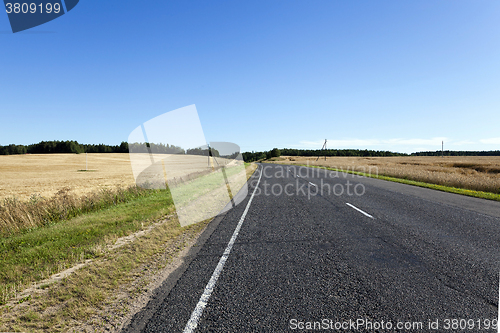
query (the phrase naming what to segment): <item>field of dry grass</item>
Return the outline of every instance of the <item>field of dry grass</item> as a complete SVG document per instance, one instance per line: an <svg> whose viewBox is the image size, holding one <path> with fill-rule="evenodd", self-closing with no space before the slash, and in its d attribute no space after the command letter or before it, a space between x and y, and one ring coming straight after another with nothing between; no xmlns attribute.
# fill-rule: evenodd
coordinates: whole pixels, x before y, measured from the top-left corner
<svg viewBox="0 0 500 333"><path fill-rule="evenodd" d="M84 171L86 167L86 154L74 154L4 155L0 156L0 200L10 197L15 197L20 200L26 200L35 194L48 198L53 196L63 189L76 196L80 196L95 192L101 189L114 189L118 187L127 187L136 184L129 154L111 154L88 154L88 171ZM167 155L153 154L155 162L165 158L165 166L168 171L168 178L182 177L208 168L207 158L202 156L192 156L187 157L176 155ZM135 166L141 168L141 163L150 165L150 157L135 159Z"/></svg>
<svg viewBox="0 0 500 333"><path fill-rule="evenodd" d="M356 171L412 180L441 185L500 194L500 156L486 157L469 156L465 157L396 157L334 157L320 158L316 161L317 157L290 157L282 156L279 162L285 164L305 164L330 167L352 171Z"/></svg>
<svg viewBox="0 0 500 333"><path fill-rule="evenodd" d="M51 197L61 189L68 188L77 196L86 194L101 189L110 189L120 186L125 187L135 184L130 164L129 154L88 154L88 169L93 171L84 172L86 165L86 154L52 154L50 155L18 155L0 156L0 199L14 196L21 200L27 199L34 194L38 194L44 197Z"/></svg>

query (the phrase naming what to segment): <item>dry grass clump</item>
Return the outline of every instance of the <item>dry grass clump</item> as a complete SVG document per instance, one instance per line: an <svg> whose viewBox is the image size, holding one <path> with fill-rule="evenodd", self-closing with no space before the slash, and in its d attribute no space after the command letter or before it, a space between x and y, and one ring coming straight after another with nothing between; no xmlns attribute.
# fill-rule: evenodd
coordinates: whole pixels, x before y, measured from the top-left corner
<svg viewBox="0 0 500 333"><path fill-rule="evenodd" d="M446 186L500 194L500 157L495 156L487 157L468 156L464 157L384 157L329 157L325 160L323 156L316 161L316 157L295 157L286 157L279 163L290 164L305 164L331 167L350 171L354 171L399 178Z"/></svg>
<svg viewBox="0 0 500 333"><path fill-rule="evenodd" d="M60 190L51 198L45 198L38 195L32 195L28 201L22 201L14 197L10 198L6 198L0 201L0 235L9 235L47 225L74 217L89 212L95 211L145 195L148 191L135 186L131 186L127 188L118 188L114 190L106 189L102 189L96 192L80 196L73 194L69 188L64 188Z"/></svg>

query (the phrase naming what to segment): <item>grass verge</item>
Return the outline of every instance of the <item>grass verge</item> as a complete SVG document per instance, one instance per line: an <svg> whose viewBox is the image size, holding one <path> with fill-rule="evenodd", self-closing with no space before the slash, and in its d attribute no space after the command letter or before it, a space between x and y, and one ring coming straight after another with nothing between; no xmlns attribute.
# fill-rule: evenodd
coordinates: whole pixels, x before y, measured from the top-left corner
<svg viewBox="0 0 500 333"><path fill-rule="evenodd" d="M136 186L132 186L127 188L118 188L114 190L105 189L80 197L73 195L69 188L64 188L58 191L55 196L48 198L44 198L34 194L28 201L21 201L15 198L6 198L0 202L0 236L8 236L24 232L28 232L37 228L53 224L70 219L83 214L96 211L122 203L130 201L143 196L147 196L149 192Z"/></svg>
<svg viewBox="0 0 500 333"><path fill-rule="evenodd" d="M172 212L174 208L172 199L169 191L150 190L144 195L134 200L95 212L82 215L64 222L37 228L31 231L6 237L0 239L0 252L2 260L0 262L0 304L4 304L24 288L33 284L84 260L98 257L104 248L120 237L125 236L140 230L155 220Z"/></svg>
<svg viewBox="0 0 500 333"><path fill-rule="evenodd" d="M491 200L500 201L500 194L488 192L465 189L423 182L414 180L374 174L342 169L320 166L309 165L303 164L291 164L295 165L307 167L318 168L339 172L353 174L373 178L395 182L411 185L433 189L446 192L470 196L485 199Z"/></svg>
<svg viewBox="0 0 500 333"><path fill-rule="evenodd" d="M149 273L154 274L164 268L171 259L186 246L188 240L195 238L205 227L208 221L181 228L176 218L171 218L144 236L118 250L103 254L91 264L82 268L60 282L50 286L44 290L40 289L32 298L12 308L2 307L1 312L0 331L49 332L71 331L70 328L79 327L78 331L86 331L84 327L91 325L93 331L107 331L117 328L121 322L115 318L127 313L131 304L130 300L145 291L149 281L144 278ZM106 308L114 303L116 308L111 312L106 312Z"/></svg>

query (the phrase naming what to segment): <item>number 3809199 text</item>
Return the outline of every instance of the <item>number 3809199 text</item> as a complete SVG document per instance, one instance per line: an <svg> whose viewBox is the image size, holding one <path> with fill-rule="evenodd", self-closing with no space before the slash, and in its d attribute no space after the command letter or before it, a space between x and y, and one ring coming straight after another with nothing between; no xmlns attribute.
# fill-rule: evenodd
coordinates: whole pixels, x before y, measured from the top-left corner
<svg viewBox="0 0 500 333"><path fill-rule="evenodd" d="M42 4L44 3L36 4L38 3L6 3L6 12L9 14L13 13L16 14L26 14L45 13L49 14L54 13L58 14L61 10L61 6L58 2L53 4L51 3Z"/></svg>

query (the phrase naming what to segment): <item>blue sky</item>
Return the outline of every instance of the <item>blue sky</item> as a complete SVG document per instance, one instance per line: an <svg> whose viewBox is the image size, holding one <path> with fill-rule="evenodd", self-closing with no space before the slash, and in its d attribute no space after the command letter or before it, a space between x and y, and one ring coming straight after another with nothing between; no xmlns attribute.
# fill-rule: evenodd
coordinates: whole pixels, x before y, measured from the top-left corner
<svg viewBox="0 0 500 333"><path fill-rule="evenodd" d="M35 143L44 140L76 140L82 143L120 144L138 125L169 111L195 103L207 141L229 141L239 144L243 151L262 151L275 147L320 148L327 138L329 148L358 148L408 152L439 149L443 139L446 148L456 150L500 150L500 2L495 0L363 1L284 1L96 1L82 0L71 12L51 22L24 32L12 34L6 14L0 15L0 145Z"/></svg>

